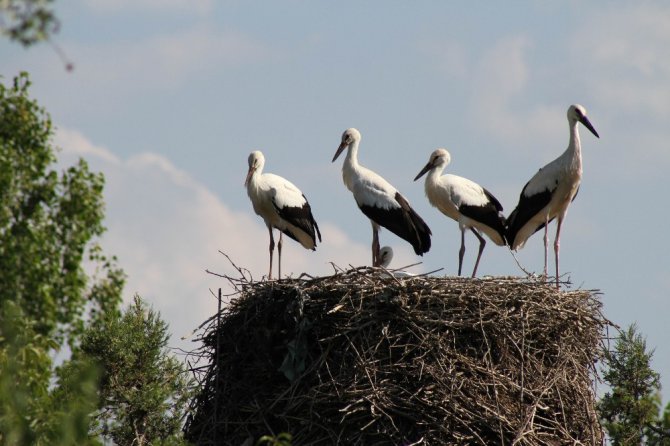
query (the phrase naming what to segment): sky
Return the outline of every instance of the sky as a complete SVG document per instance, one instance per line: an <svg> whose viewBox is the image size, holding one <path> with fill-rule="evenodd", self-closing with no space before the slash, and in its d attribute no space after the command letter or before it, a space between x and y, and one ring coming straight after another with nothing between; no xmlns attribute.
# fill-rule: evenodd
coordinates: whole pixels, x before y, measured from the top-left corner
<svg viewBox="0 0 670 446"><path fill-rule="evenodd" d="M296 277L304 272L313 276L331 274L335 264L343 268L370 264L371 227L340 178L343 157L330 163L345 128L356 127L363 134L358 159L397 187L433 230L432 250L418 258L406 242L383 230L380 242L395 249L394 267L423 262L409 271L456 275L460 240L458 225L430 206L424 194L423 181L412 181L435 148L447 147L453 159L446 171L479 182L498 198L508 215L516 205L522 187L539 168L564 152L568 142L567 107L582 103L601 139L580 128L584 169L579 195L571 206L561 232L561 269L576 288L600 290L604 316L622 328L636 322L654 353L653 367L661 374L665 401L670 400L670 343L668 337L670 274L667 231L670 209L666 202L670 153L670 7L665 1L560 2L528 1L492 2L385 2L157 0L61 0L54 3L62 27L53 40L75 68L69 73L54 47L46 43L27 49L0 39L0 81L7 83L23 69L32 75L31 95L52 115L61 166L71 165L81 156L106 177L106 233L102 241L105 252L116 255L128 276L125 301L138 292L170 323L173 346L190 350L197 345L180 339L217 311L216 289L229 290L227 282L205 271L236 276L236 271L220 250L259 281L268 269L268 233L261 219L254 214L243 184L249 152L260 149L266 155L266 170L289 179L306 194L324 238L314 253L287 239L283 253L283 272ZM488 242L479 269L479 275L524 275L508 250ZM542 233L537 233L516 256L527 271L543 271ZM478 243L471 234L466 236L465 273L472 270Z"/></svg>

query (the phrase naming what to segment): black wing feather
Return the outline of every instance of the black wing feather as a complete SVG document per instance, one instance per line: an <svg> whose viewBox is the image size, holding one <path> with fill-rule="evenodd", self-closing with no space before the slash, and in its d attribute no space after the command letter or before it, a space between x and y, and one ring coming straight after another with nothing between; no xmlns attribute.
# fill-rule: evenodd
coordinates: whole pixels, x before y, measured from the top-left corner
<svg viewBox="0 0 670 446"><path fill-rule="evenodd" d="M506 240L506 232L505 225L506 221L504 215L502 214L503 208L499 201L487 190L483 188L483 190L488 200L486 204L482 206L461 205L458 209L460 213L467 217L484 224L490 227L500 234L503 240Z"/></svg>
<svg viewBox="0 0 670 446"><path fill-rule="evenodd" d="M552 192L547 188L543 192L530 196L525 195L524 193L529 183L526 183L520 195L519 202L517 206L508 217L506 224L507 228L506 232L508 244L512 245L517 234L526 223L540 211L550 203L552 196ZM536 232L544 227L545 223L543 222L533 231Z"/></svg>
<svg viewBox="0 0 670 446"><path fill-rule="evenodd" d="M391 209L384 209L372 206L360 205L358 206L365 215L376 223L402 238L411 244L416 254L421 255L429 251L431 244L431 230L421 217L413 210L407 201L400 193L396 192L395 198L400 207Z"/></svg>
<svg viewBox="0 0 670 446"><path fill-rule="evenodd" d="M321 243L321 236L318 225L313 216L309 203L303 193L303 196L305 203L300 207L287 207L279 208L273 198L273 204L277 212L281 218L302 230L309 235L316 242L316 235ZM282 230L283 233L295 240L298 241L296 237L287 230Z"/></svg>

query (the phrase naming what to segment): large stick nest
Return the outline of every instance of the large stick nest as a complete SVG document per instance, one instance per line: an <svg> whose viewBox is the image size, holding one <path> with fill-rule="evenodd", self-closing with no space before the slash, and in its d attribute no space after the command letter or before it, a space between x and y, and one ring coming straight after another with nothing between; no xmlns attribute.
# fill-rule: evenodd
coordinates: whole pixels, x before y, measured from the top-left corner
<svg viewBox="0 0 670 446"><path fill-rule="evenodd" d="M201 379L202 388L186 426L187 437L197 445L241 445L265 434L292 433L294 445L502 444L511 445L602 444L602 432L596 416L593 386L596 363L609 322L602 315L597 291L560 291L537 280L505 277L470 279L425 276L397 279L370 268L359 268L321 278L257 282L227 277L239 294L204 328L202 352L209 362Z"/></svg>

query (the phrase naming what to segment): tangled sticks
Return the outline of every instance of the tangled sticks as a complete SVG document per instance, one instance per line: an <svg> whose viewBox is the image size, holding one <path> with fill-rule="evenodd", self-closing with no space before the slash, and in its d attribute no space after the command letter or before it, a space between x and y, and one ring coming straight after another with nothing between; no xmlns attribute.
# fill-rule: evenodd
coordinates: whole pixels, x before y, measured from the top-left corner
<svg viewBox="0 0 670 446"><path fill-rule="evenodd" d="M596 291L558 291L538 281L509 277L466 279L447 277L419 277L396 279L371 268L358 268L326 277L307 280L291 279L278 282L257 282L228 278L240 294L204 329L202 353L210 363L202 377L202 388L186 426L187 437L196 444L239 444L269 433L291 432L294 445L478 444L482 445L601 444L602 434L594 408L593 379L602 341L609 323L602 315Z"/></svg>

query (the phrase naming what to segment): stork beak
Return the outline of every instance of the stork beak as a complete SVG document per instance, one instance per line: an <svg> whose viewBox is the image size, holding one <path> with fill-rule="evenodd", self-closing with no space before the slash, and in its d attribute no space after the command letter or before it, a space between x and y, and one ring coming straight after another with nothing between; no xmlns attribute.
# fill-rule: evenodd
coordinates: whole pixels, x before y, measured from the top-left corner
<svg viewBox="0 0 670 446"><path fill-rule="evenodd" d="M244 185L245 187L249 185L248 184L252 176L256 170L256 167L254 166L250 166L246 177L245 180Z"/></svg>
<svg viewBox="0 0 670 446"><path fill-rule="evenodd" d="M599 134L598 134L589 120L586 116L583 116L580 120L581 123L592 133L597 137L599 138Z"/></svg>
<svg viewBox="0 0 670 446"><path fill-rule="evenodd" d="M429 161L414 179L415 182L430 170L434 167L431 161Z"/></svg>
<svg viewBox="0 0 670 446"><path fill-rule="evenodd" d="M342 152L347 146L348 144L343 140L339 146L331 162L334 162L339 156Z"/></svg>

